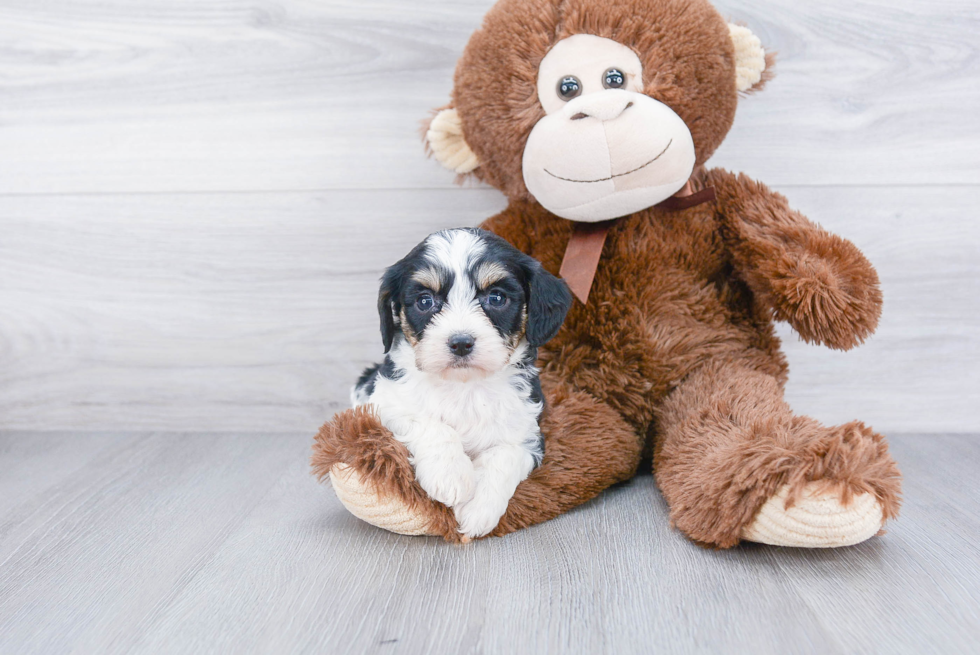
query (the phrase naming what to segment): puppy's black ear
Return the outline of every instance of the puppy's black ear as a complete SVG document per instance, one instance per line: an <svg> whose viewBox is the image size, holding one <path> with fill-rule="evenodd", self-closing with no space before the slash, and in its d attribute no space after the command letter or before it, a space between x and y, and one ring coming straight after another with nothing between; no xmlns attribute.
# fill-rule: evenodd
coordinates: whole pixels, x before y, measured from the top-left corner
<svg viewBox="0 0 980 655"><path fill-rule="evenodd" d="M545 344L557 334L572 303L572 295L565 282L547 272L537 260L527 257L524 266L529 288L528 311L528 321L526 334L529 345L536 348Z"/></svg>
<svg viewBox="0 0 980 655"><path fill-rule="evenodd" d="M396 329L395 314L400 311L399 298L401 294L401 286L405 271L401 261L385 270L382 279L378 299L378 306L383 344L385 353L390 352Z"/></svg>

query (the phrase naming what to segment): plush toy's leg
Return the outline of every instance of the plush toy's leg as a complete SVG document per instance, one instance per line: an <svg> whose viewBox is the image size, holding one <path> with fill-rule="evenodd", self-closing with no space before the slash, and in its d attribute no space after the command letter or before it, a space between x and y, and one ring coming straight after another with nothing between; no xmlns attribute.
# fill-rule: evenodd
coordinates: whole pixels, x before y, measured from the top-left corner
<svg viewBox="0 0 980 655"><path fill-rule="evenodd" d="M548 404L541 426L545 439L545 457L541 466L519 485L502 519L490 536L499 536L552 518L592 498L609 486L628 479L635 473L641 457L643 441L614 410L584 393L543 375L542 384ZM400 533L440 535L451 541L462 541L452 510L428 498L415 480L407 449L393 438L368 407L340 412L321 429L314 444L313 469L321 478L330 477L340 499L353 514L374 525Z"/></svg>
<svg viewBox="0 0 980 655"><path fill-rule="evenodd" d="M373 525L401 534L442 536L451 541L461 541L452 509L430 499L415 479L407 448L393 437L368 405L338 413L322 427L315 438L311 463L315 474L321 479L329 477L339 499L352 514Z"/></svg>
<svg viewBox="0 0 980 655"><path fill-rule="evenodd" d="M859 422L829 428L808 417L794 415L783 400L781 387L774 378L743 365L729 363L708 365L693 374L673 391L658 413L658 433L654 465L658 483L670 507L672 523L692 539L707 546L727 548L744 539L786 546L828 547L855 544L879 533L883 520L896 517L900 501L900 475L883 437Z"/></svg>
<svg viewBox="0 0 980 655"><path fill-rule="evenodd" d="M644 437L637 434L616 411L585 393L574 389L567 384L542 374L542 385L549 405L540 425L545 438L545 456L541 466L534 470L518 487L503 518L490 536L500 536L553 518L568 510L589 500L614 484L630 479L635 473L642 455Z"/></svg>

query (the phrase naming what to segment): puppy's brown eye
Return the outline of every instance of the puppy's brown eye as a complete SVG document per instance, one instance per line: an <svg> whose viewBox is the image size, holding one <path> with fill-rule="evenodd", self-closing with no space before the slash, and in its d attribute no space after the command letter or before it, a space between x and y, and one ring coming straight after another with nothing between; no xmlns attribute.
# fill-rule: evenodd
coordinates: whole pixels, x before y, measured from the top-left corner
<svg viewBox="0 0 980 655"><path fill-rule="evenodd" d="M415 304L419 311L426 312L430 311L434 306L434 300L431 295L425 294L417 299Z"/></svg>
<svg viewBox="0 0 980 655"><path fill-rule="evenodd" d="M559 81L557 88L558 95L563 101L568 101L581 94L582 89L580 80L574 76L566 76Z"/></svg>
<svg viewBox="0 0 980 655"><path fill-rule="evenodd" d="M488 295L487 302L491 307L503 307L507 302L507 298L500 291L494 290Z"/></svg>
<svg viewBox="0 0 980 655"><path fill-rule="evenodd" d="M603 86L608 89L616 89L624 87L626 82L626 75L616 68L612 68L607 70L603 77Z"/></svg>

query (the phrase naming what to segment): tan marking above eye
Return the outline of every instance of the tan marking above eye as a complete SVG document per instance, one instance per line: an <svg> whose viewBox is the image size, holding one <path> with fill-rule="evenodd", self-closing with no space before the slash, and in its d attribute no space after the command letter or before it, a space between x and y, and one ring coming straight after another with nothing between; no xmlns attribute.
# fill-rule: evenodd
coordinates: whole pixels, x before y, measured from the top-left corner
<svg viewBox="0 0 980 655"><path fill-rule="evenodd" d="M413 274L412 279L437 294L441 289L442 283L441 277L436 269L432 268L428 268L417 271Z"/></svg>
<svg viewBox="0 0 980 655"><path fill-rule="evenodd" d="M479 290L483 290L509 276L508 272L504 267L497 263L493 262L486 262L481 264L476 273L476 279Z"/></svg>

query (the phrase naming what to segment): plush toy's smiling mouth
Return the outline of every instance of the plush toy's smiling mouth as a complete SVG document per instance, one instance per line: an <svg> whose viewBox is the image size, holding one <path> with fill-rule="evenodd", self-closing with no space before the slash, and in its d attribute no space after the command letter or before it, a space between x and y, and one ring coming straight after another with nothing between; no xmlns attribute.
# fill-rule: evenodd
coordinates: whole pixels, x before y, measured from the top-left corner
<svg viewBox="0 0 980 655"><path fill-rule="evenodd" d="M671 145L673 140L671 139L663 150L655 157L641 166L626 172L599 179L591 180L578 180L561 177L552 173L544 168L544 172L553 177L560 180L576 183L595 183L609 181L615 178L622 177L638 171L648 166L659 159L668 150Z"/></svg>

